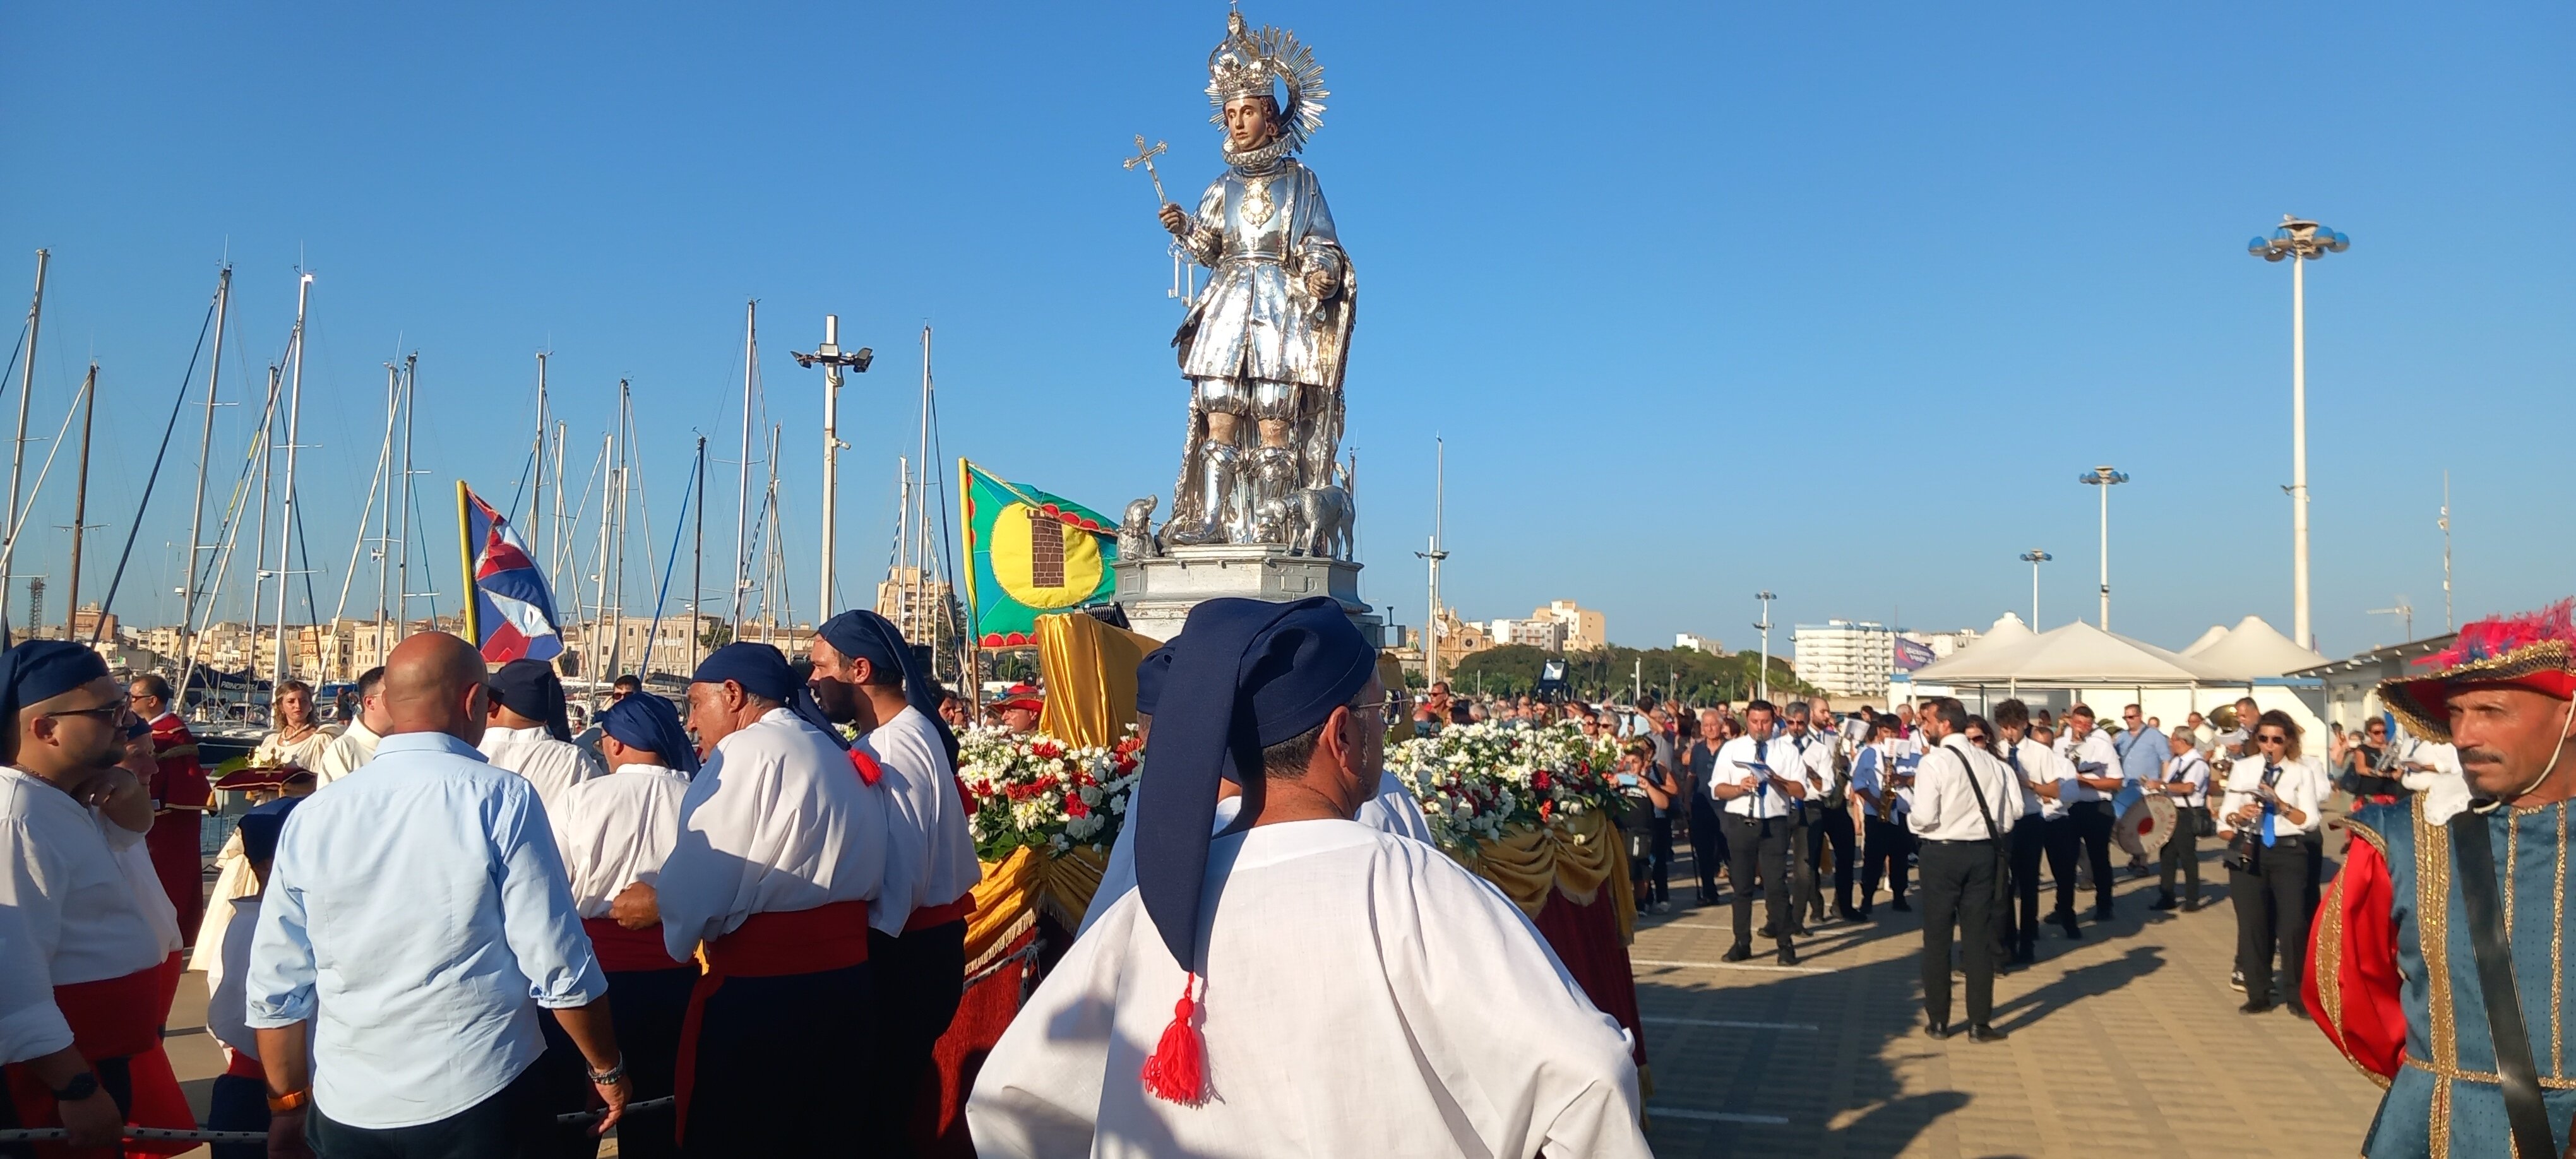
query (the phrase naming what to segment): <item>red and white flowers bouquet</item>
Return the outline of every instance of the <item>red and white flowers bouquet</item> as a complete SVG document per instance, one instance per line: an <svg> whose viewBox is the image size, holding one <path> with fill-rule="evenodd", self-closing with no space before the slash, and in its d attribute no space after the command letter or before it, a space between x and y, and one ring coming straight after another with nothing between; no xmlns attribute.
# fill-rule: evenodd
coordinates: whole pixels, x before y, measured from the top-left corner
<svg viewBox="0 0 2576 1159"><path fill-rule="evenodd" d="M1024 845L1052 855L1082 844L1106 852L1123 823L1140 770L1141 741L1130 734L1112 747L1076 747L1042 734L1016 734L999 727L976 727L961 733L958 778L975 802L969 825L981 859L997 863Z"/></svg>
<svg viewBox="0 0 2576 1159"><path fill-rule="evenodd" d="M1618 805L1620 795L1613 780L1619 752L1616 739L1587 737L1572 723L1538 727L1481 723L1447 727L1434 736L1405 741L1388 752L1388 764L1420 801L1435 839L1454 849L1471 850L1477 842L1497 840L1514 827L1544 825Z"/></svg>

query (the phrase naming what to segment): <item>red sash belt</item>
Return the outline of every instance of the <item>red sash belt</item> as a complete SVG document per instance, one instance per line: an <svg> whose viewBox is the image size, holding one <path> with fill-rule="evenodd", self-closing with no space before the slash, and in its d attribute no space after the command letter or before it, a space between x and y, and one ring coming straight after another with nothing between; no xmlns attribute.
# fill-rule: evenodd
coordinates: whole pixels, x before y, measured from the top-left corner
<svg viewBox="0 0 2576 1159"><path fill-rule="evenodd" d="M646 971L693 968L693 963L670 959L664 942L662 926L658 923L639 930L626 929L611 917L584 919L583 927L593 947L595 956L604 971L617 972Z"/></svg>
<svg viewBox="0 0 2576 1159"><path fill-rule="evenodd" d="M133 1096L129 1124L190 1130L196 1124L161 1046L161 1024L183 962L176 953L164 961L122 977L54 987L54 1002L74 1034L74 1046L86 1061L127 1058ZM60 1126L59 1116L48 1086L22 1065L8 1067L8 1093L26 1127ZM129 1154L170 1154L193 1148L194 1144L135 1144Z"/></svg>
<svg viewBox="0 0 2576 1159"><path fill-rule="evenodd" d="M229 1059L225 1074L229 1077L246 1078L265 1083L266 1075L262 1061L245 1053L237 1051L228 1051Z"/></svg>
<svg viewBox="0 0 2576 1159"><path fill-rule="evenodd" d="M946 904L913 910L904 927L904 932L908 933L964 920L976 912L977 906L973 894L969 892Z"/></svg>
<svg viewBox="0 0 2576 1159"><path fill-rule="evenodd" d="M706 969L693 988L681 1030L675 1078L675 1142L684 1138L693 1090L699 1039L706 1004L729 977L772 977L819 973L861 964L868 960L868 907L866 901L844 901L807 910L755 913L734 931L701 946Z"/></svg>

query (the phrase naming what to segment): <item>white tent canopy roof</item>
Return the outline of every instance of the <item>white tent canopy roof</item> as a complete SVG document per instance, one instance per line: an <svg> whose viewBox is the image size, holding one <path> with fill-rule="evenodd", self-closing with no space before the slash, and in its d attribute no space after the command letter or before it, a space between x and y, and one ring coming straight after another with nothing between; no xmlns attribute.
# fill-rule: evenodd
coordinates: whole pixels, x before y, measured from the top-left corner
<svg viewBox="0 0 2576 1159"><path fill-rule="evenodd" d="M2046 687L2188 686L2198 684L2243 682L2197 660L2078 621L1997 648L1981 644L1914 672L1915 682L1956 686L2023 684Z"/></svg>
<svg viewBox="0 0 2576 1159"><path fill-rule="evenodd" d="M2185 656L2197 656L2227 637L2228 630L2221 625L2212 625L2191 643L2179 651Z"/></svg>
<svg viewBox="0 0 2576 1159"><path fill-rule="evenodd" d="M2288 639L2259 617L2248 615L2222 637L2201 651L2185 653L2199 663L2220 670L2237 681L2280 676L2286 673L2326 663L2325 657Z"/></svg>

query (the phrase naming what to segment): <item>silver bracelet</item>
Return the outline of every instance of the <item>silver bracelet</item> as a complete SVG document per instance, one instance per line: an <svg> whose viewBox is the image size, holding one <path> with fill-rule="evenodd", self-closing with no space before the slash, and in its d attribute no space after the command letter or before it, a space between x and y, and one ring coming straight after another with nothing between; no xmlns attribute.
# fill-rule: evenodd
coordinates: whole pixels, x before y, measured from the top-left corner
<svg viewBox="0 0 2576 1159"><path fill-rule="evenodd" d="M621 1052L616 1062L609 1068L603 1071L592 1071L588 1073L589 1080L595 1085L602 1086L612 1085L623 1080L626 1076L626 1064Z"/></svg>

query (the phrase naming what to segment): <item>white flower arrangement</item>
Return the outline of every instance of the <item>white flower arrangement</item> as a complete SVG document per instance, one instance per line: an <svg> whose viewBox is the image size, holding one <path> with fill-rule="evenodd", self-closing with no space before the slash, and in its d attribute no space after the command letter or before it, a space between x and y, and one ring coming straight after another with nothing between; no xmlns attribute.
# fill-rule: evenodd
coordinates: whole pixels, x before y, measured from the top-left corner
<svg viewBox="0 0 2576 1159"><path fill-rule="evenodd" d="M974 803L969 825L981 859L996 863L1021 846L1034 846L1059 854L1079 845L1106 851L1126 816L1130 798L1142 771L1138 758L1141 742L1131 735L1111 747L1076 747L1042 734L1016 734L999 727L976 727L961 733L958 778Z"/></svg>
<svg viewBox="0 0 2576 1159"><path fill-rule="evenodd" d="M1577 725L1567 723L1535 728L1508 727L1488 722L1447 727L1436 735L1403 742L1388 752L1388 763L1423 805L1426 821L1438 841L1454 849L1471 850L1479 842L1498 840L1512 828L1561 823L1564 819L1613 806L1621 796L1611 779L1617 765L1619 746L1614 738L1585 736Z"/></svg>

